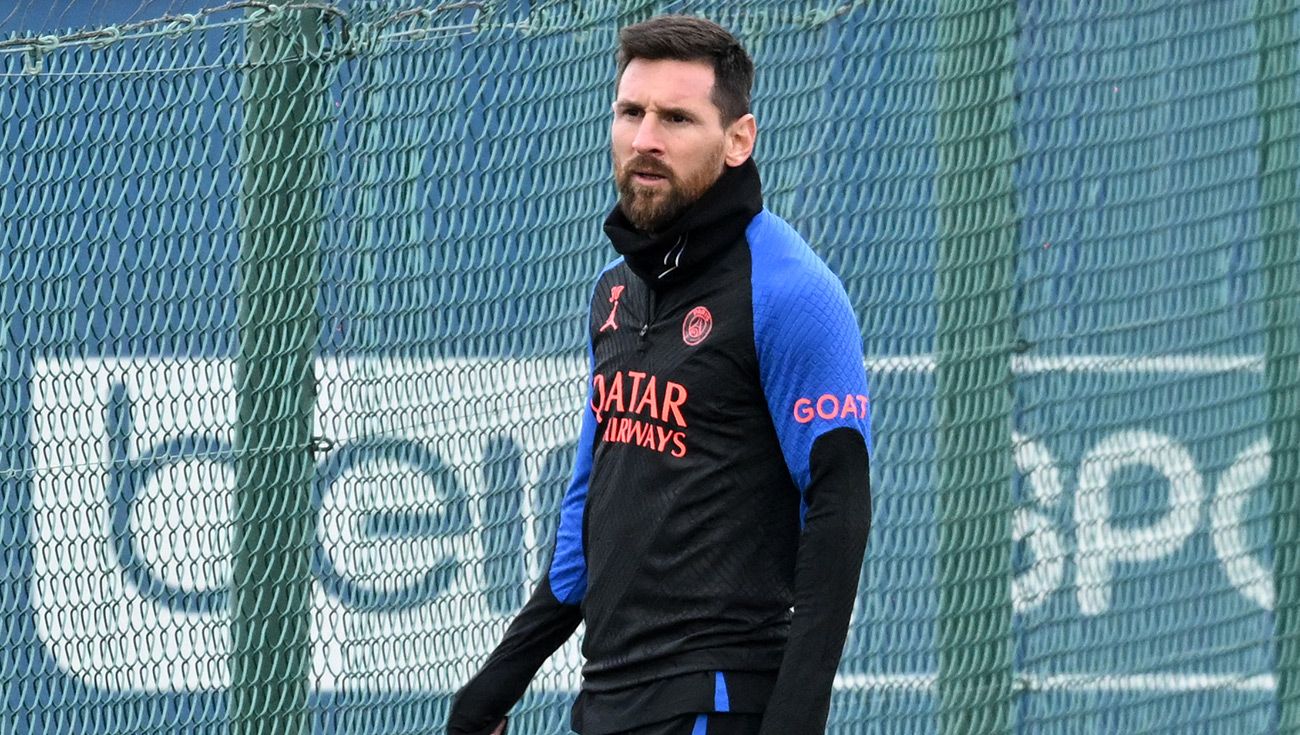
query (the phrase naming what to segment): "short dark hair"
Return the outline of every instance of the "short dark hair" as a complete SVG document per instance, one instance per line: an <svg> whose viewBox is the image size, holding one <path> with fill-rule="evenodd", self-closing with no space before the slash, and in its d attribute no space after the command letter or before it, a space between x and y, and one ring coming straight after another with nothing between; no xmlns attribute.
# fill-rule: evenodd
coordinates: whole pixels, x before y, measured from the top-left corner
<svg viewBox="0 0 1300 735"><path fill-rule="evenodd" d="M681 15L665 15L623 28L619 34L617 86L627 66L633 59L695 61L711 63L715 77L711 100L721 110L723 124L729 124L750 111L750 96L754 75L753 61L734 36L719 25L703 18Z"/></svg>

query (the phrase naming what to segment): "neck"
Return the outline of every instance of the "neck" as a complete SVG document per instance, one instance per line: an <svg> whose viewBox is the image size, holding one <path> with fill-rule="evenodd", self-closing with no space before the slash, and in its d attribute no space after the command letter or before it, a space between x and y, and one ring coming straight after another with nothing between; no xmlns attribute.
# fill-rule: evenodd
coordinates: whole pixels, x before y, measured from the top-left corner
<svg viewBox="0 0 1300 735"><path fill-rule="evenodd" d="M644 232L633 226L619 206L615 206L605 221L604 230L614 246L637 276L653 288L667 286L687 278L733 243L741 235L751 219L762 209L761 182L756 166L751 159L738 166L726 168L718 180L672 223L658 232Z"/></svg>

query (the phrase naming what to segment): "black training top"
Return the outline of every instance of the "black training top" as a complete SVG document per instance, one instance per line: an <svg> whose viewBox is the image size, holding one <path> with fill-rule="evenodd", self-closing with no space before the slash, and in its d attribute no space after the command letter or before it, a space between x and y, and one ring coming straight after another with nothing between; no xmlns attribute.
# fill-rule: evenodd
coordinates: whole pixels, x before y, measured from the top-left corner
<svg viewBox="0 0 1300 735"><path fill-rule="evenodd" d="M573 728L584 735L601 735L688 712L764 712L763 734L823 733L834 678L854 601L871 515L869 482L870 410L859 328L840 282L789 225L762 207L758 172L752 161L728 170L668 231L652 236L635 230L616 206L604 228L621 255L597 280L589 319L591 375L573 480L566 494L549 571L478 675L456 695L448 730L457 735L489 734L520 697L540 665L585 621L583 690L574 709Z"/></svg>

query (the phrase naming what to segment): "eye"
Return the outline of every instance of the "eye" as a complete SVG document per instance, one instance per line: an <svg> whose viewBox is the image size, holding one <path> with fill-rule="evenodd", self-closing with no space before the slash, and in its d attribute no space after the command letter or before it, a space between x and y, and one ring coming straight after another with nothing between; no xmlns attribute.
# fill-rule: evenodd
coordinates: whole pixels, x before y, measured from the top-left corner
<svg viewBox="0 0 1300 735"><path fill-rule="evenodd" d="M618 111L618 116L624 118L636 119L641 117L643 115L643 111L639 108L628 107L622 108Z"/></svg>
<svg viewBox="0 0 1300 735"><path fill-rule="evenodd" d="M691 122L691 118L685 115L681 114L673 114L669 116L670 122L677 124L683 124Z"/></svg>

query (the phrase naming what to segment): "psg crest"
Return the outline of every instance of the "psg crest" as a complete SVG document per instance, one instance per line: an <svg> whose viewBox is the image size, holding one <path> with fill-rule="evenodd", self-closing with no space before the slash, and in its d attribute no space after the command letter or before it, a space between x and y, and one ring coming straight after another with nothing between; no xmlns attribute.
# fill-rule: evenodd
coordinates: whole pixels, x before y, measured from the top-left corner
<svg viewBox="0 0 1300 735"><path fill-rule="evenodd" d="M683 339L686 345L695 346L703 342L711 332L713 322L711 314L705 306L698 306L690 311L683 322Z"/></svg>

